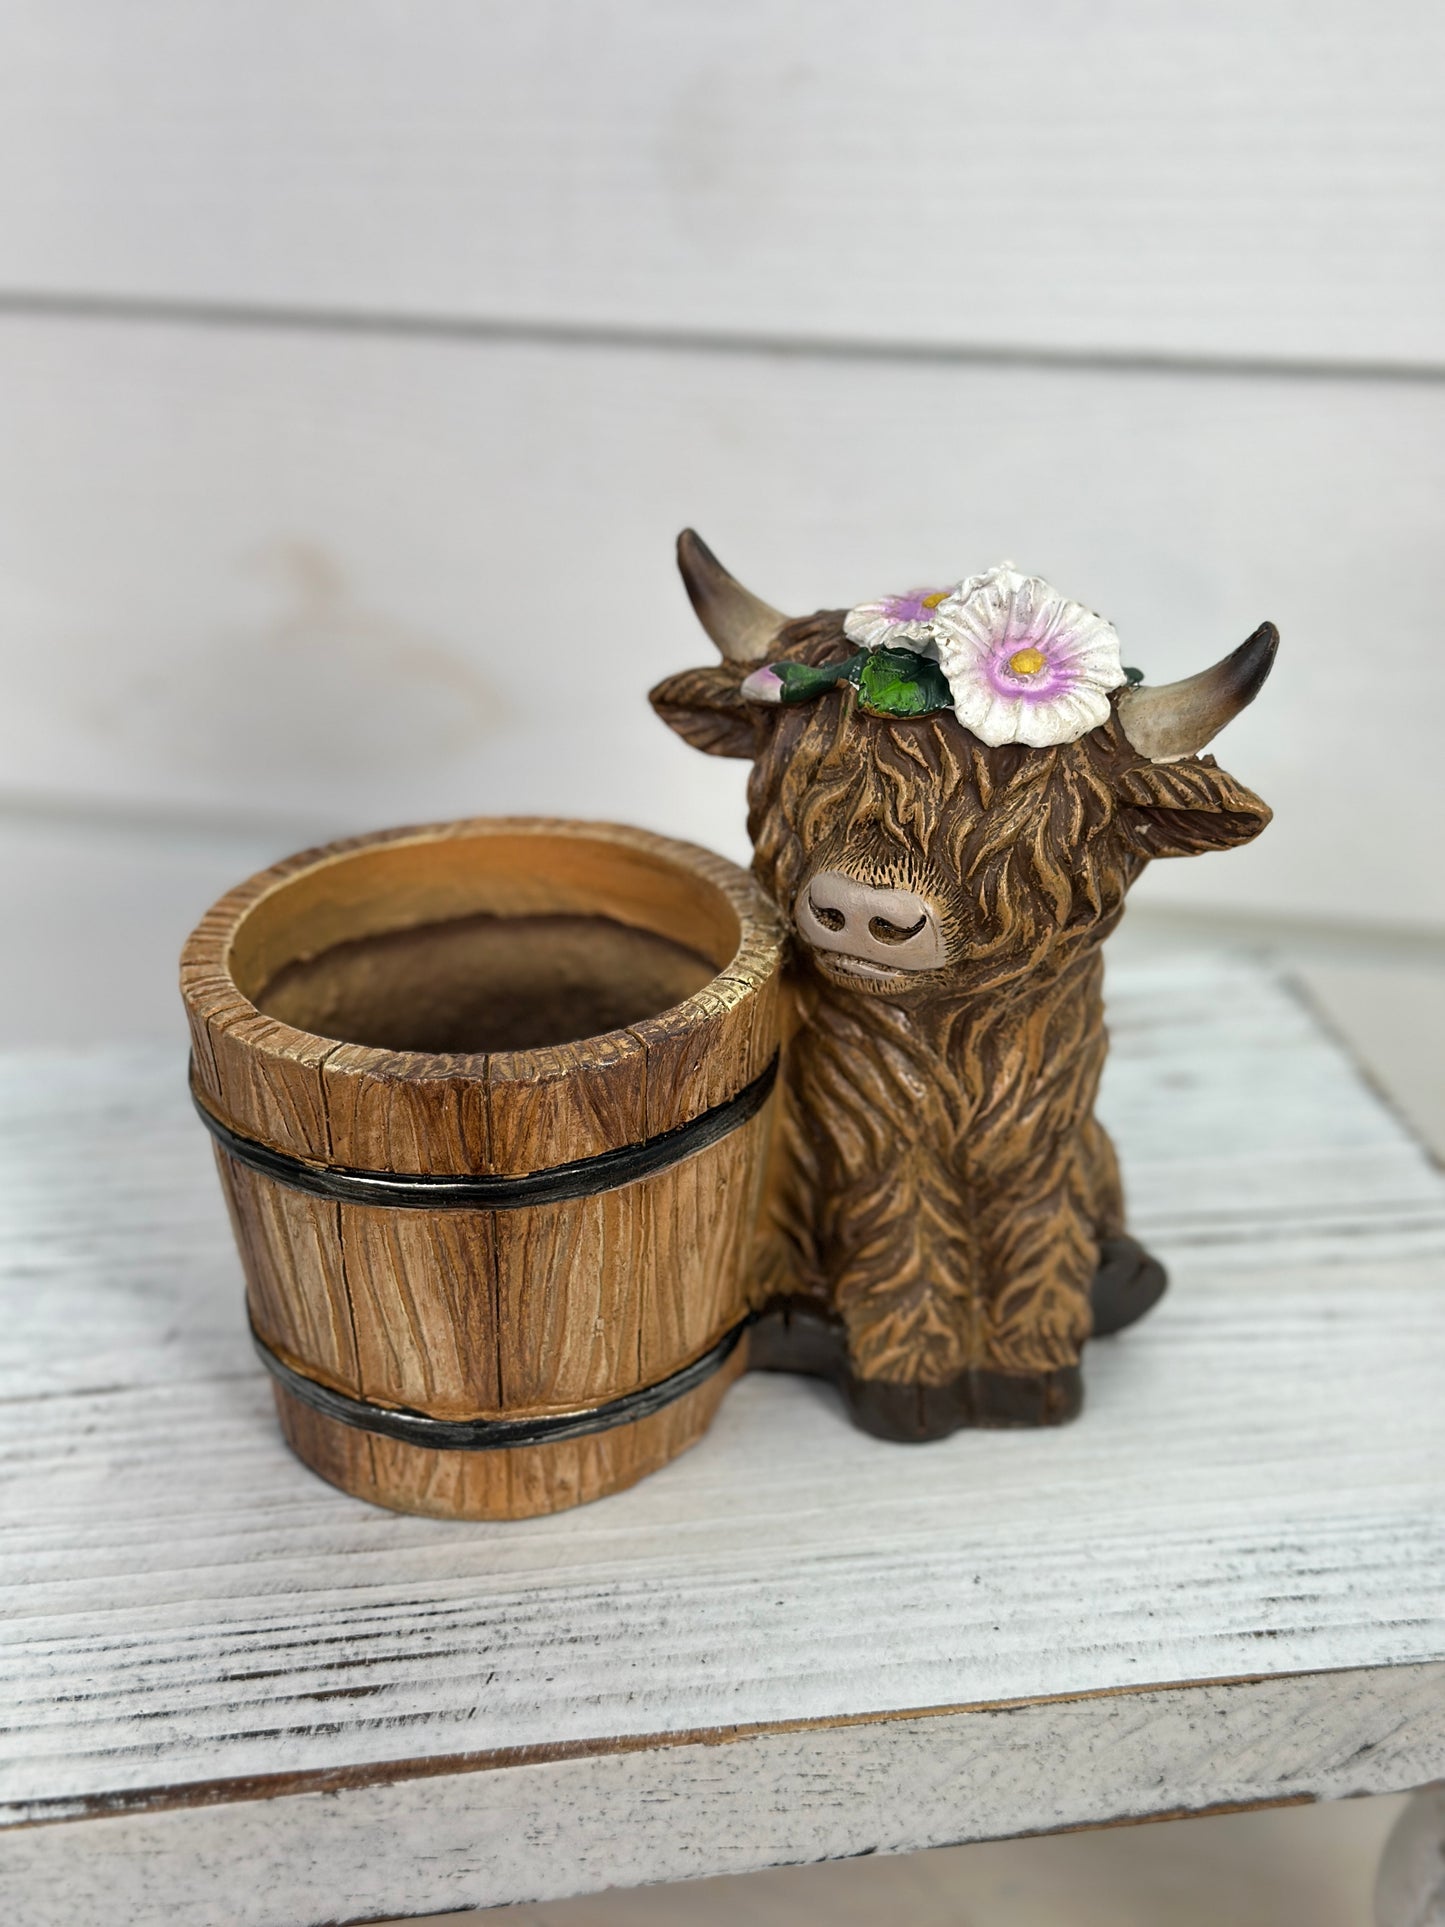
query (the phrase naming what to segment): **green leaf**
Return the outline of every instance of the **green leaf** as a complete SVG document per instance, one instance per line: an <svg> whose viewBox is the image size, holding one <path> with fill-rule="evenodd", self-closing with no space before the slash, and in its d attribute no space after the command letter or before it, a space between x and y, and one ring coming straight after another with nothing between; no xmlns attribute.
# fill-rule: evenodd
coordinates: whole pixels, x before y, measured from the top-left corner
<svg viewBox="0 0 1445 1927"><path fill-rule="evenodd" d="M816 667L794 661L776 662L770 665L782 684L779 700L789 705L811 700L837 685L842 679L852 680L865 652L860 652L837 663Z"/></svg>
<svg viewBox="0 0 1445 1927"><path fill-rule="evenodd" d="M882 647L865 653L850 678L858 691L860 707L867 713L880 716L907 718L927 715L953 706L953 697L940 665L932 659L907 649Z"/></svg>

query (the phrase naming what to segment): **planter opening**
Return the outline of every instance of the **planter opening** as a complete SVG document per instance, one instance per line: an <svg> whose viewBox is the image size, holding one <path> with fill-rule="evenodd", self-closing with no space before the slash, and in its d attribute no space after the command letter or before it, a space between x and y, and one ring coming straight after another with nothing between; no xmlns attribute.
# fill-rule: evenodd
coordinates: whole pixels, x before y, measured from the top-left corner
<svg viewBox="0 0 1445 1927"><path fill-rule="evenodd" d="M641 1022L679 1004L712 980L716 966L700 953L666 937L601 916L565 915L511 917L481 914L348 940L283 967L256 997L259 1010L301 1030L346 1042L395 1050L452 1053L522 1050L574 1042Z"/></svg>

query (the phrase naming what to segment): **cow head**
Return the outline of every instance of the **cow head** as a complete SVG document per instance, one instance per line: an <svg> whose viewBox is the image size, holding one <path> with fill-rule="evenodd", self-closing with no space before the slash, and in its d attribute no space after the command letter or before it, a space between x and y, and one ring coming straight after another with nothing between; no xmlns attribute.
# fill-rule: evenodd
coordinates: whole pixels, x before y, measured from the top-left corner
<svg viewBox="0 0 1445 1927"><path fill-rule="evenodd" d="M1271 666L1278 636L1268 623L1216 666L1181 683L1121 688L1108 696L1106 719L1073 739L1036 748L1015 740L990 746L941 704L948 695L932 663L922 664L943 695L908 697L869 694L888 652L867 656L845 634L841 609L791 621L743 589L690 530L678 539L679 565L694 608L724 661L666 679L650 695L655 709L682 737L708 753L752 760L749 824L758 878L791 920L806 959L828 983L906 1004L992 988L1021 976L1060 951L1096 943L1116 922L1128 887L1149 860L1231 847L1252 840L1270 820L1269 808L1199 751L1257 693Z"/></svg>

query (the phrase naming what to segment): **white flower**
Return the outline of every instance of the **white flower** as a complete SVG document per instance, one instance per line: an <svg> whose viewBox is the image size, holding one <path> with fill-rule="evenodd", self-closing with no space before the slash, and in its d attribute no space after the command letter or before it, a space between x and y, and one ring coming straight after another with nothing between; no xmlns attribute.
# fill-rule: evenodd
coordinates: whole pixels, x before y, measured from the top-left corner
<svg viewBox="0 0 1445 1927"><path fill-rule="evenodd" d="M936 590L920 589L901 595L889 596L855 607L845 618L844 629L847 638L872 650L883 646L911 647L920 653L932 653L928 646L934 634L939 608L958 590L956 585Z"/></svg>
<svg viewBox="0 0 1445 1927"><path fill-rule="evenodd" d="M932 624L933 644L948 681L959 722L990 747L1013 742L1042 747L1072 742L1109 719L1109 692L1126 682L1117 634L1106 620L1061 595L1040 578L1025 575L1008 563L965 581L936 610Z"/></svg>

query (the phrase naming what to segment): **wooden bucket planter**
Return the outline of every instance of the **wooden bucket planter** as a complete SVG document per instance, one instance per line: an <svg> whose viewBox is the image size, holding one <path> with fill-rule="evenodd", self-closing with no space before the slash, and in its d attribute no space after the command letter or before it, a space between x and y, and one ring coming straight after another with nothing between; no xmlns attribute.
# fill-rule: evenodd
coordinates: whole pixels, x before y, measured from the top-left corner
<svg viewBox="0 0 1445 1927"><path fill-rule="evenodd" d="M773 909L744 871L698 848L626 827L539 819L479 819L355 838L292 858L242 884L208 912L184 949L181 982L192 1025L194 1096L212 1135L247 1279L251 1322L289 1444L308 1465L348 1491L392 1508L452 1517L513 1518L552 1512L623 1488L694 1443L746 1362L749 1265L777 1056L781 936Z"/></svg>

